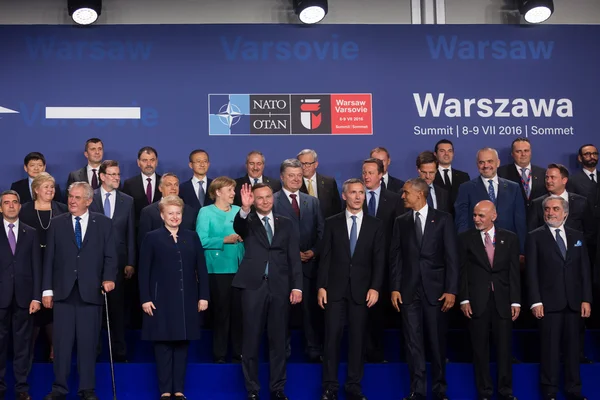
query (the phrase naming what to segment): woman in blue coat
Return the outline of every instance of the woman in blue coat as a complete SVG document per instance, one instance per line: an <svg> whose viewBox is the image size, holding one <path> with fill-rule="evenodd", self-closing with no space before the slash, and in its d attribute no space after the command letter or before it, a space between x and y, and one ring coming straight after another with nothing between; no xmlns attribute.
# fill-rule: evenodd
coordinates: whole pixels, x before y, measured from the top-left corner
<svg viewBox="0 0 600 400"><path fill-rule="evenodd" d="M161 400L172 399L185 399L183 392L186 372L189 341L199 339L201 332L201 312L208 308L209 293L208 276L203 248L196 232L180 228L184 204L178 196L167 196L160 201L159 210L166 226L148 233L143 240L140 253L139 270L140 297L144 314L142 340L154 341L155 355Z"/></svg>

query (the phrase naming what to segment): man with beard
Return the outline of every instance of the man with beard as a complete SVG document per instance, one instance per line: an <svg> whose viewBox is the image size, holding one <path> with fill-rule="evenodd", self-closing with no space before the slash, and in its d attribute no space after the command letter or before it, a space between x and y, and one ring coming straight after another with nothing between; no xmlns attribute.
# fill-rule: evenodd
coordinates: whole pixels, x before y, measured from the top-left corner
<svg viewBox="0 0 600 400"><path fill-rule="evenodd" d="M140 149L138 153L137 163L141 173L126 180L123 185L123 192L134 198L134 205L136 228L138 227L141 212L143 208L161 199L161 193L158 189L158 185L162 176L156 174L156 170L158 163L158 158L157 151L151 147L147 146Z"/></svg>

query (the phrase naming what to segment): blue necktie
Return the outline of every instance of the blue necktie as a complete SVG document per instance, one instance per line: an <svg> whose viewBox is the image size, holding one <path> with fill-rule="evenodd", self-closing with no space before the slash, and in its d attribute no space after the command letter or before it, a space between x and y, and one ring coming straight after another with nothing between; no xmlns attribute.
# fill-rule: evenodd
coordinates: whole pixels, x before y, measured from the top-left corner
<svg viewBox="0 0 600 400"><path fill-rule="evenodd" d="M111 194L110 193L106 193L105 197L104 206L104 214L109 218L111 218L111 210L109 198Z"/></svg>
<svg viewBox="0 0 600 400"><path fill-rule="evenodd" d="M356 245L357 241L357 223L356 221L357 217L355 216L351 216L352 220L352 224L350 232L350 246L351 256L352 256L355 250Z"/></svg>
<svg viewBox="0 0 600 400"><path fill-rule="evenodd" d="M496 196L493 184L493 180L489 179L491 180L488 180L489 184L488 190L488 194L491 201L495 204L496 202Z"/></svg>
<svg viewBox="0 0 600 400"><path fill-rule="evenodd" d="M556 241L560 251L563 258L564 259L566 259L566 252L567 252L565 243L560 234L560 229L557 229L555 230L556 234Z"/></svg>
<svg viewBox="0 0 600 400"><path fill-rule="evenodd" d="M375 192L373 191L369 191L370 197L369 201L368 202L368 214L371 216L376 216L376 209Z"/></svg>
<svg viewBox="0 0 600 400"><path fill-rule="evenodd" d="M427 198L427 203L430 208L435 209L434 204L432 196L432 191L434 190L432 186L429 186L429 190Z"/></svg>
<svg viewBox="0 0 600 400"><path fill-rule="evenodd" d="M205 192L203 186L203 181L199 181L198 198L199 202L201 206L204 205L205 197Z"/></svg>
<svg viewBox="0 0 600 400"><path fill-rule="evenodd" d="M80 250L82 243L82 233L81 222L80 224L81 217L75 217L76 222L75 225L75 237L77 246Z"/></svg>
<svg viewBox="0 0 600 400"><path fill-rule="evenodd" d="M273 233L272 229L269 223L269 217L264 216L263 219L267 236L270 245L272 243ZM265 275L268 275L268 263L269 265L268 261L265 268Z"/></svg>
<svg viewBox="0 0 600 400"><path fill-rule="evenodd" d="M253 186L257 184L258 182L258 178L253 178L254 184L253 182Z"/></svg>

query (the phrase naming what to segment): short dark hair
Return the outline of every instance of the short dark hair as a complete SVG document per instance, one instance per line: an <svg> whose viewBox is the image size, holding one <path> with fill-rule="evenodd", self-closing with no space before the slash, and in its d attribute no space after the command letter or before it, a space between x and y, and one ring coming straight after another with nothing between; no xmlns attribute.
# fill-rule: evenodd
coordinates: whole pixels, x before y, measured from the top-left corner
<svg viewBox="0 0 600 400"><path fill-rule="evenodd" d="M251 187L252 192L256 191L255 190L267 187L273 192L273 189L269 184L265 183L257 183Z"/></svg>
<svg viewBox="0 0 600 400"><path fill-rule="evenodd" d="M593 144L585 144L581 146L578 151L578 155L581 157L583 157L583 156L582 152L583 148L588 147L593 147L597 149L597 147Z"/></svg>
<svg viewBox="0 0 600 400"><path fill-rule="evenodd" d="M383 174L384 172L384 168L383 163L381 160L374 158L368 158L363 161L363 165L369 163L373 163L377 165L378 169L378 173Z"/></svg>
<svg viewBox="0 0 600 400"><path fill-rule="evenodd" d="M195 154L202 153L206 154L208 161L210 161L210 159L209 155L207 151L202 149L194 149L189 155L189 160L190 164L192 162L192 158Z"/></svg>
<svg viewBox="0 0 600 400"><path fill-rule="evenodd" d="M103 143L101 139L97 138L91 138L87 140L86 139L85 146L84 150L87 151L89 143L90 144L94 144L101 143L103 146Z"/></svg>
<svg viewBox="0 0 600 400"><path fill-rule="evenodd" d="M447 139L441 139L436 143L434 148L434 152L437 153L438 149L438 146L441 144L448 144L452 146L452 150L454 150L453 142Z"/></svg>
<svg viewBox="0 0 600 400"><path fill-rule="evenodd" d="M370 155L371 158L373 154L373 153L378 152L382 152L386 153L387 157L390 158L389 152L388 151L385 147L379 146L371 150Z"/></svg>
<svg viewBox="0 0 600 400"><path fill-rule="evenodd" d="M427 198L429 193L429 186L424 179L423 179L419 177L415 177L417 178L412 178L407 180L404 185L410 185L414 187L417 191L421 191L425 197L423 198Z"/></svg>
<svg viewBox="0 0 600 400"><path fill-rule="evenodd" d="M345 193L348 188L349 185L354 184L361 184L363 188L364 191L365 189L366 191L364 182L360 179L356 178L350 178L343 182L342 188L342 192Z"/></svg>
<svg viewBox="0 0 600 400"><path fill-rule="evenodd" d="M515 143L524 142L525 142L531 145L530 139L526 138L519 137L519 138L514 139L511 144L511 152L513 151Z"/></svg>
<svg viewBox="0 0 600 400"><path fill-rule="evenodd" d="M112 167L119 167L119 165L118 161L112 160L104 160L101 164L99 168L99 174L106 174L106 172L107 168Z"/></svg>
<svg viewBox="0 0 600 400"><path fill-rule="evenodd" d="M19 203L20 203L20 197L18 193L14 190L10 189L12 190L7 190L3 191L0 195L0 202L2 201L4 196L8 195L12 195L16 196Z"/></svg>
<svg viewBox="0 0 600 400"><path fill-rule="evenodd" d="M46 165L46 160L43 154L39 152L30 152L25 156L24 161L24 165L27 166L30 161L35 161L39 160L42 161L43 165Z"/></svg>
<svg viewBox="0 0 600 400"><path fill-rule="evenodd" d="M435 163L436 169L438 166L438 160L436 156L433 152L429 151L423 151L417 156L416 161L416 168L420 168L422 164L426 164Z"/></svg>
<svg viewBox="0 0 600 400"><path fill-rule="evenodd" d="M138 151L138 155L137 157L138 161L143 153L149 153L147 154L154 153L157 159L158 157L158 155L157 150L150 146L144 146Z"/></svg>
<svg viewBox="0 0 600 400"><path fill-rule="evenodd" d="M569 173L568 169L564 165L555 163L552 163L547 166L547 169L558 169L560 173L560 175L564 178L569 178Z"/></svg>

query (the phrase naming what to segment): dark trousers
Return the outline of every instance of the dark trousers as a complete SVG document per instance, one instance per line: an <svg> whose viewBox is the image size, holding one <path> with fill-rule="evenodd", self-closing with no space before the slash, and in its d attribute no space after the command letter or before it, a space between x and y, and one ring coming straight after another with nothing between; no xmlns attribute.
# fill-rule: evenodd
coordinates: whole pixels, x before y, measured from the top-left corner
<svg viewBox="0 0 600 400"><path fill-rule="evenodd" d="M424 337L424 328L426 328L427 338L431 353L432 391L436 394L446 394L447 384L445 377L447 315L441 311L441 304L430 305L426 298L421 285L417 290L411 304L401 305L401 313L408 365L410 374L410 391L426 396L427 390L427 382Z"/></svg>
<svg viewBox="0 0 600 400"><path fill-rule="evenodd" d="M113 355L122 359L126 358L127 354L125 335L125 280L122 271L119 271L117 280L115 285L115 289L107 294L108 310L106 310L109 317ZM98 353L101 353L101 342L99 339L98 344Z"/></svg>
<svg viewBox="0 0 600 400"><path fill-rule="evenodd" d="M13 371L15 379L15 392L27 392L29 389L27 378L31 368L31 354L32 350L31 343L33 331L33 315L29 315L29 308L19 308L14 297L12 303L8 308L0 308L0 396L3 396L7 388L5 380L7 354L10 331L12 326L13 346Z"/></svg>
<svg viewBox="0 0 600 400"><path fill-rule="evenodd" d="M390 310L391 306L390 301L386 301L391 297L389 292L386 288L379 292L379 301L372 307L368 311L368 318L367 339L366 350L367 360L371 362L384 362L384 353L385 331L387 318L385 317L391 314ZM381 299L385 299L387 300L382 302Z"/></svg>
<svg viewBox="0 0 600 400"><path fill-rule="evenodd" d="M540 381L542 393L554 395L558 394L559 380L560 356L561 345L565 346L563 352L564 356L565 372L564 376L566 393L578 395L581 393L580 366L579 362L580 348L579 334L581 314L568 309L557 312L545 312L543 317L540 321L541 361L540 368Z"/></svg>
<svg viewBox="0 0 600 400"><path fill-rule="evenodd" d="M236 274L209 274L209 282L211 298L211 310L213 329L213 355L214 359L223 359L227 356L229 339L231 338L233 357L238 358L242 355L242 314L241 293L239 289L231 286L233 278Z"/></svg>
<svg viewBox="0 0 600 400"><path fill-rule="evenodd" d="M260 286L254 290L246 289L242 290L243 330L244 334L242 352L243 356L242 365L245 381L245 385L248 392L259 392L260 388L259 379L259 352L261 340L265 325L267 329L269 352L270 380L270 392L283 390L286 382L286 342L289 308L289 298L273 295L269 287L269 280L264 280Z"/></svg>
<svg viewBox="0 0 600 400"><path fill-rule="evenodd" d="M316 278L312 279L304 275L303 282L303 299L302 303L303 327L305 342L305 353L310 358L320 357L323 353L322 347L324 330L322 309L318 306L317 297L318 290L317 285Z"/></svg>
<svg viewBox="0 0 600 400"><path fill-rule="evenodd" d="M157 374L160 393L184 393L184 388L186 375L189 341L158 341L154 343L155 358L157 369Z"/></svg>
<svg viewBox="0 0 600 400"><path fill-rule="evenodd" d="M473 353L473 358L475 381L478 394L480 397L491 398L493 393L493 384L490 372L490 328L497 353L497 361L498 393L503 396L512 395L512 362L511 358L512 338L512 320L509 318L501 318L497 311L495 297L491 291L485 311L478 317L473 317L469 322L469 329Z"/></svg>
<svg viewBox="0 0 600 400"><path fill-rule="evenodd" d="M70 294L64 301L54 302L54 334L53 338L54 352L54 369L55 379L52 389L53 393L68 394L68 387L67 383L70 372L73 346L75 341L77 342L77 364L79 376L79 391L95 390L95 368L98 342L101 326L102 306L83 302L76 282Z"/></svg>
<svg viewBox="0 0 600 400"><path fill-rule="evenodd" d="M340 359L340 346L346 321L348 321L349 348L348 353L348 370L345 388L346 392L356 394L361 393L361 382L364 370L364 359L368 309L366 304L356 304L349 295L339 301L329 301L325 308L325 339L323 367L323 390L330 390L337 392L339 388L338 375L338 370Z"/></svg>

